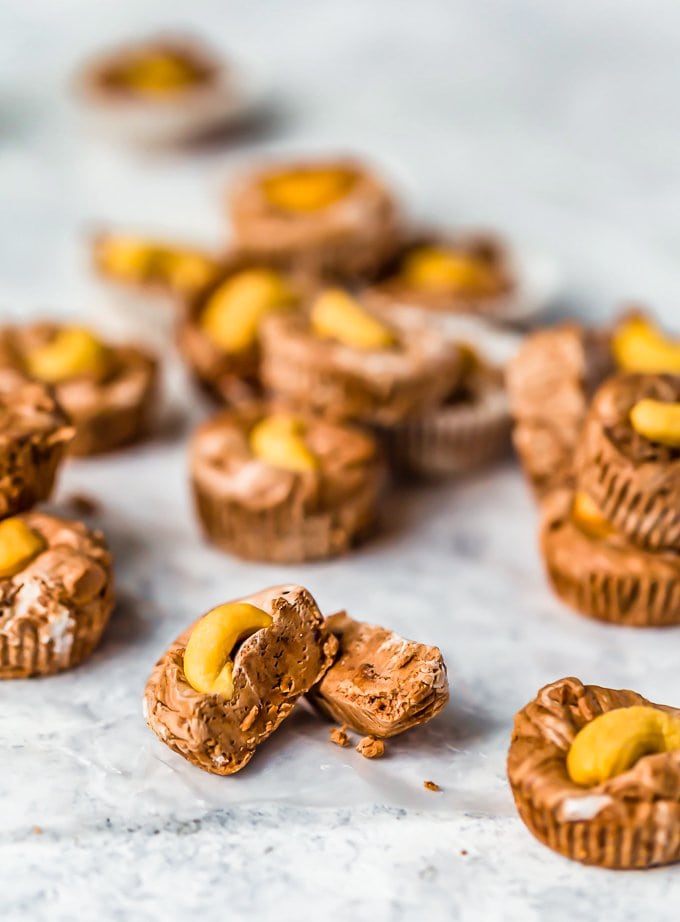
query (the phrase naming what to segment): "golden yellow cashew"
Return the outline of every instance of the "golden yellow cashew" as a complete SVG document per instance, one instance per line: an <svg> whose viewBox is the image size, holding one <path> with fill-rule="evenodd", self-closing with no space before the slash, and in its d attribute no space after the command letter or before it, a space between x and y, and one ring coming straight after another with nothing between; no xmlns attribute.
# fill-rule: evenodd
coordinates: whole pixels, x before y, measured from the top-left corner
<svg viewBox="0 0 680 922"><path fill-rule="evenodd" d="M194 66L188 61L176 55L160 52L150 52L137 56L122 69L121 76L123 84L141 92L152 94L162 94L182 89L196 82L197 72Z"/></svg>
<svg viewBox="0 0 680 922"><path fill-rule="evenodd" d="M582 786L594 786L629 769L642 757L646 755L680 749L680 719L651 706L632 706L603 713L585 725L577 734L572 743L567 756L567 770L572 781Z"/></svg>
<svg viewBox="0 0 680 922"><path fill-rule="evenodd" d="M614 333L612 344L613 355L618 366L624 371L644 373L680 373L680 340L668 338L644 316L633 316L622 322Z"/></svg>
<svg viewBox="0 0 680 922"><path fill-rule="evenodd" d="M107 362L109 355L109 349L86 329L75 327L68 327L60 330L52 340L29 353L26 358L27 369L32 376L48 383L57 383L78 376L99 371Z"/></svg>
<svg viewBox="0 0 680 922"><path fill-rule="evenodd" d="M292 309L296 303L296 295L281 274L265 268L244 270L235 274L225 281L212 295L207 302L200 317L200 325L208 337L222 350L229 353L243 352L255 344L260 323L267 314Z"/></svg>
<svg viewBox="0 0 680 922"><path fill-rule="evenodd" d="M157 255L160 266L160 275L168 281L170 287L177 292L189 294L198 290L208 283L218 271L218 265L216 261L201 253L189 250L167 248Z"/></svg>
<svg viewBox="0 0 680 922"><path fill-rule="evenodd" d="M353 172L347 169L329 168L307 168L265 177L262 181L262 187L265 197L271 205L282 210L291 212L308 213L321 210L334 204L348 194L354 184L356 178Z"/></svg>
<svg viewBox="0 0 680 922"><path fill-rule="evenodd" d="M615 531L588 494L583 491L577 491L574 496L572 508L572 517L582 531L591 537L598 539L604 539Z"/></svg>
<svg viewBox="0 0 680 922"><path fill-rule="evenodd" d="M341 289L328 289L318 296L312 308L310 320L313 331L321 337L334 339L343 344L357 349L370 350L385 349L395 344L395 338L391 330L366 311L357 300Z"/></svg>
<svg viewBox="0 0 680 922"><path fill-rule="evenodd" d="M254 606L246 603L232 603L218 606L206 614L198 623L192 632L184 652L184 671L187 681L196 691L207 694L216 694L230 701L234 693L232 654L236 646L258 631L272 625L272 616Z"/></svg>
<svg viewBox="0 0 680 922"><path fill-rule="evenodd" d="M147 242L138 238L111 235L100 240L97 246L98 259L104 271L114 277L127 281L136 281L142 279L148 275L152 252Z"/></svg>
<svg viewBox="0 0 680 922"><path fill-rule="evenodd" d="M250 443L253 453L259 458L276 467L295 472L302 472L314 470L319 466L316 457L308 448L304 439L304 423L290 415L278 414L266 417L256 424L250 434Z"/></svg>
<svg viewBox="0 0 680 922"><path fill-rule="evenodd" d="M0 522L0 578L9 578L20 572L24 568L45 549L46 543L40 534L33 530L20 517L13 517Z"/></svg>
<svg viewBox="0 0 680 922"><path fill-rule="evenodd" d="M468 292L474 294L483 294L494 290L495 286L494 276L486 265L471 255L453 252L437 247L424 246L414 249L405 259L400 274L401 279L410 287L432 292Z"/></svg>
<svg viewBox="0 0 680 922"><path fill-rule="evenodd" d="M672 447L680 447L680 403L668 403L646 398L637 402L630 411L630 421L635 431L651 441Z"/></svg>

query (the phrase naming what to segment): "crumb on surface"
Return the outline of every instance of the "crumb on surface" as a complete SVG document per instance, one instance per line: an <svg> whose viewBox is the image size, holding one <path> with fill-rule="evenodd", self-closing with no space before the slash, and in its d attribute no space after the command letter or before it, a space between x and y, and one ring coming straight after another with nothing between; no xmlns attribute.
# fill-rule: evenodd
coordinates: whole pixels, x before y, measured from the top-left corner
<svg viewBox="0 0 680 922"><path fill-rule="evenodd" d="M465 849L461 849L460 851L460 855L462 856L466 856L468 855L468 851Z"/></svg>
<svg viewBox="0 0 680 922"><path fill-rule="evenodd" d="M329 735L330 742L331 742L338 746L343 747L348 746L350 741L346 730L346 726L331 728Z"/></svg>
<svg viewBox="0 0 680 922"><path fill-rule="evenodd" d="M362 738L356 748L357 752L367 759L381 758L385 752L385 745L383 741L372 736L367 736Z"/></svg>
<svg viewBox="0 0 680 922"><path fill-rule="evenodd" d="M32 828L32 832L35 834L39 834L38 835L43 833L43 829L42 827L38 825L34 825Z"/></svg>
<svg viewBox="0 0 680 922"><path fill-rule="evenodd" d="M425 789L436 792L441 792L442 788L435 782L430 780L422 781Z"/></svg>

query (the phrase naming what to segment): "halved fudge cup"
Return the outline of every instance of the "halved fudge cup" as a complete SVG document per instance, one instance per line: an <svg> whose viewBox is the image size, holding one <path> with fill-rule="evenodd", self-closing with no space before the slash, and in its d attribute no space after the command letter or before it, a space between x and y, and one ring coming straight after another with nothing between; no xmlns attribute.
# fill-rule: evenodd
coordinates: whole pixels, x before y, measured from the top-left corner
<svg viewBox="0 0 680 922"><path fill-rule="evenodd" d="M579 434L584 423L593 393L607 375L614 371L610 331L588 330L576 324L565 324L553 329L541 330L528 336L507 369L506 382L514 422L513 441L525 473L536 494L540 495L573 479L574 455Z"/></svg>
<svg viewBox="0 0 680 922"><path fill-rule="evenodd" d="M390 630L353 620L344 611L327 617L325 627L339 640L338 658L308 695L312 703L330 719L352 728L362 734L379 738L389 738L427 722L441 712L448 702L449 694L446 666L438 648L407 640Z"/></svg>
<svg viewBox="0 0 680 922"><path fill-rule="evenodd" d="M84 66L76 81L76 90L86 109L92 127L104 135L147 145L181 144L210 134L243 118L251 102L239 77L208 48L198 41L182 36L160 36L121 46L102 53Z"/></svg>
<svg viewBox="0 0 680 922"><path fill-rule="evenodd" d="M149 430L156 402L157 362L151 354L138 347L105 343L84 328L62 326L49 322L0 329L0 365L50 384L58 401L75 427L75 436L67 448L72 455L87 455L105 453L133 443L143 438Z"/></svg>
<svg viewBox="0 0 680 922"><path fill-rule="evenodd" d="M308 414L294 415L271 406L253 405L224 412L197 429L190 446L191 479L198 515L207 538L222 549L243 558L288 563L324 558L344 553L366 536L374 525L384 478L384 465L376 441L370 434ZM274 421L274 437L278 440L277 420L291 421L294 449L309 461L299 469L288 468L274 457L258 456L253 446L253 432Z"/></svg>
<svg viewBox="0 0 680 922"><path fill-rule="evenodd" d="M569 751L579 731L596 719L617 709L644 708L674 720L680 717L680 710L652 703L635 692L585 685L576 678L565 678L545 686L534 699L516 715L507 762L508 778L520 817L534 836L556 852L581 863L613 869L638 869L680 861L680 750L659 752L657 746L649 740L646 748L636 746L635 753L642 756L629 768L599 783L586 785L572 781L568 769Z"/></svg>
<svg viewBox="0 0 680 922"><path fill-rule="evenodd" d="M680 623L680 555L672 552L650 552L635 546L628 539L605 522L581 521L574 507L574 490L567 488L555 491L544 498L542 504L541 547L551 584L558 596L567 604L581 613L609 623L638 627L658 627Z"/></svg>
<svg viewBox="0 0 680 922"><path fill-rule="evenodd" d="M74 429L49 388L37 382L32 382L10 369L0 369L0 519L21 512L50 496L57 472L66 450L74 435Z"/></svg>
<svg viewBox="0 0 680 922"><path fill-rule="evenodd" d="M319 412L336 419L354 419L375 425L392 426L441 402L459 380L463 366L461 351L430 328L403 328L394 324L383 324L392 339L391 344L370 348L356 348L333 338L317 335L307 317L290 315L269 318L261 328L262 358L261 372L264 384L275 396L309 412ZM369 303L361 305L367 315L373 314Z"/></svg>
<svg viewBox="0 0 680 922"><path fill-rule="evenodd" d="M241 599L236 604L253 606L272 619L269 626L255 631L240 642L234 650L224 650L224 659L232 658L231 697L197 691L187 680L184 665L185 652L193 631L200 621L177 638L158 661L147 683L144 696L144 710L147 724L168 747L201 769L219 775L232 774L240 770L251 760L258 746L266 740L290 714L297 700L319 680L332 662L337 650L337 640L324 628L323 617L310 593L302 587L291 585L274 587Z"/></svg>
<svg viewBox="0 0 680 922"><path fill-rule="evenodd" d="M635 545L653 551L680 551L680 444L669 444L636 431L632 418L636 406L647 400L659 405L676 406L680 404L680 375L621 374L608 380L595 396L580 439L576 460L578 487L590 495L607 520Z"/></svg>
<svg viewBox="0 0 680 922"><path fill-rule="evenodd" d="M358 161L350 158L327 158L266 165L239 177L230 189L229 208L238 247L255 258L283 260L313 274L355 279L376 270L394 251L401 234L401 224L394 196L375 173Z"/></svg>
<svg viewBox="0 0 680 922"><path fill-rule="evenodd" d="M90 656L99 642L114 607L112 560L101 533L87 529L82 524L31 511L0 523L0 680L52 674L74 667Z"/></svg>

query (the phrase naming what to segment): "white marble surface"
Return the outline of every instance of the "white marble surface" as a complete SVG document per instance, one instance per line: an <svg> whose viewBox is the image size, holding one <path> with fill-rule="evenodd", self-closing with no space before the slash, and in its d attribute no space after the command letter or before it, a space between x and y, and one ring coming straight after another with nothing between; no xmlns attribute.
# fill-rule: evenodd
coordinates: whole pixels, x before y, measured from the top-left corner
<svg viewBox="0 0 680 922"><path fill-rule="evenodd" d="M537 844L517 819L505 781L504 761L512 715L545 682L570 673L592 682L631 687L668 704L680 701L675 631L630 632L597 625L568 612L548 593L535 548L535 515L513 465L456 484L405 491L394 497L383 535L361 552L340 561L290 568L241 564L202 546L192 517L186 483L184 439L202 409L187 398L181 377L173 376L169 409L180 420L150 444L111 459L70 463L60 483L58 506L77 490L99 497L97 518L116 552L121 603L99 652L79 671L44 681L4 683L0 691L0 919L13 920L179 920L200 912L237 919L349 919L535 920L677 918L680 888L677 869L620 875L572 865ZM603 317L621 297L647 298L669 320L678 317L679 268L680 138L676 129L680 11L672 2L484 3L376 0L268 2L81 0L6 0L0 7L0 312L4 318L50 309L106 315L107 301L86 274L81 242L86 227L109 221L217 243L224 231L218 194L233 167L266 151L351 148L384 163L422 218L491 224L559 259L565 281L564 304ZM228 780L204 776L165 750L142 724L139 697L151 663L180 628L211 604L281 580L303 582L327 610L340 606L444 648L454 692L450 709L431 727L389 747L389 758L375 764L326 743L327 728L300 710L241 775ZM237 57L265 90L277 117L231 144L185 154L146 155L107 146L83 133L63 88L80 55L104 42L160 25L180 23L204 32ZM422 790L425 778L440 783L443 794Z"/></svg>

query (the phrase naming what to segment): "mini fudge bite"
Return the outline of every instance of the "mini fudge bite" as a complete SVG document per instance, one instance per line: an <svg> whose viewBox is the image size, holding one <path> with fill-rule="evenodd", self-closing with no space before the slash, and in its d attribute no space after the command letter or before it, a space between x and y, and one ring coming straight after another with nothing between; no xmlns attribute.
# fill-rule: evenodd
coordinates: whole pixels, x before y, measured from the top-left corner
<svg viewBox="0 0 680 922"><path fill-rule="evenodd" d="M207 538L224 550L244 558L293 563L341 554L366 535L374 523L385 470L374 437L346 425L336 424L308 414L296 414L272 406L252 405L236 410L228 410L198 428L190 444L191 477L198 514Z"/></svg>
<svg viewBox="0 0 680 922"><path fill-rule="evenodd" d="M174 642L157 663L147 683L144 698L146 723L167 746L201 769L224 776L241 770L252 758L257 747L269 737L290 714L297 700L323 675L335 657L338 641L324 628L323 617L310 593L301 586L277 586L213 609Z"/></svg>
<svg viewBox="0 0 680 922"><path fill-rule="evenodd" d="M154 297L159 296L175 300L190 296L206 286L220 271L220 263L216 256L196 248L120 232L99 233L92 241L91 251L94 268L102 279L118 287Z"/></svg>
<svg viewBox="0 0 680 922"><path fill-rule="evenodd" d="M675 552L647 551L634 545L607 520L586 492L562 487L545 496L541 504L541 548L550 581L557 595L567 604L581 613L605 622L636 627L663 626L680 623L680 556Z"/></svg>
<svg viewBox="0 0 680 922"><path fill-rule="evenodd" d="M501 319L507 313L511 313L512 299L518 287L506 247L499 241L489 235L470 235L448 236L433 234L424 234L411 239L401 246L397 254L380 272L372 287L372 292L382 298L386 304L407 303L426 311L481 314Z"/></svg>
<svg viewBox="0 0 680 922"><path fill-rule="evenodd" d="M680 552L680 375L620 374L608 380L595 396L579 442L576 460L578 488L588 494L607 520L635 545L653 551Z"/></svg>
<svg viewBox="0 0 680 922"><path fill-rule="evenodd" d="M281 259L312 272L347 278L360 276L379 267L393 252L399 235L399 219L395 198L378 177L365 166L354 160L332 159L273 165L245 174L235 182L230 193L229 208L238 247L254 257Z"/></svg>
<svg viewBox="0 0 680 922"><path fill-rule="evenodd" d="M237 403L260 393L260 350L258 336L261 325L267 317L298 311L311 281L299 273L288 273L273 263L258 262L242 256L232 256L226 259L220 272L211 282L186 300L177 330L177 340L180 351L195 379L208 394L220 403Z"/></svg>
<svg viewBox="0 0 680 922"><path fill-rule="evenodd" d="M617 690L584 684L575 678L565 678L547 685L516 715L507 764L509 781L519 814L533 835L558 853L582 863L615 869L640 869L680 860L680 710L652 703L633 691Z"/></svg>
<svg viewBox="0 0 680 922"><path fill-rule="evenodd" d="M365 735L385 739L425 723L442 711L449 699L449 692L446 667L439 649L407 640L390 630L353 620L346 613L342 612L326 618L326 627L339 641L338 658L309 694L310 699L319 710L333 720Z"/></svg>
<svg viewBox="0 0 680 922"><path fill-rule="evenodd" d="M10 369L0 369L0 518L16 514L50 497L57 471L75 431L49 388L37 382L32 382Z"/></svg>
<svg viewBox="0 0 680 922"><path fill-rule="evenodd" d="M575 324L565 324L552 329L540 330L528 336L507 369L506 382L514 422L513 441L526 476L538 496L572 479L575 447L593 394L605 377L614 371L610 332L605 330L587 330Z"/></svg>
<svg viewBox="0 0 680 922"><path fill-rule="evenodd" d="M312 297L308 315L273 316L262 327L262 380L273 394L299 408L324 414L334 419L355 419L368 423L390 426L441 401L459 379L462 368L461 351L430 328L407 329L383 319L357 296L338 288L327 288Z"/></svg>
<svg viewBox="0 0 680 922"><path fill-rule="evenodd" d="M100 532L88 530L81 524L34 512L0 521L0 680L51 674L74 667L88 657L97 646L114 606L112 560Z"/></svg>
<svg viewBox="0 0 680 922"><path fill-rule="evenodd" d="M108 452L139 440L148 431L156 390L157 368L155 358L138 347L107 344L86 328L57 325L53 323L37 323L30 325L0 329L0 368L13 369L52 387L57 399L75 426L75 437L68 447L71 454L86 455Z"/></svg>
<svg viewBox="0 0 680 922"><path fill-rule="evenodd" d="M218 128L241 111L243 103L242 95L233 74L207 46L188 38L167 36L128 44L100 54L83 68L77 84L81 99L89 108L90 115L102 130L148 143L169 143L185 141Z"/></svg>

